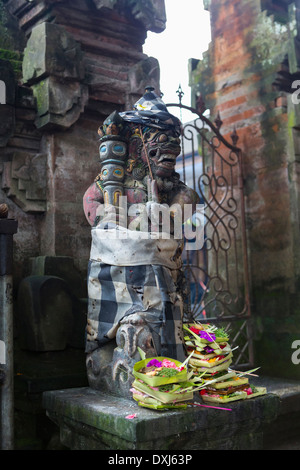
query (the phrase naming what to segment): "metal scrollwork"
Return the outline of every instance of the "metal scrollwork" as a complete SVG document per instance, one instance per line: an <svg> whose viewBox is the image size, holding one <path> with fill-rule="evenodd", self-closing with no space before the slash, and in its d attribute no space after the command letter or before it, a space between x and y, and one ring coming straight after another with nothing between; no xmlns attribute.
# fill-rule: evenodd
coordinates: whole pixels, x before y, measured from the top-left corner
<svg viewBox="0 0 300 470"><path fill-rule="evenodd" d="M182 152L178 170L183 181L198 192L204 207L204 231L205 235L203 248L196 253L185 251L185 272L188 288L189 320L226 323L226 327L238 332L233 336L237 342L241 344L241 351L238 357L238 363L252 364L252 350L247 321L250 317L249 288L243 188L242 183L242 151L237 147L238 135L235 128L231 136L232 143L228 142L220 132L222 122L219 113L214 124L203 114L206 108L202 99L201 109L190 108L180 103L166 105L188 110L193 113L195 119L183 125L182 132Z"/></svg>

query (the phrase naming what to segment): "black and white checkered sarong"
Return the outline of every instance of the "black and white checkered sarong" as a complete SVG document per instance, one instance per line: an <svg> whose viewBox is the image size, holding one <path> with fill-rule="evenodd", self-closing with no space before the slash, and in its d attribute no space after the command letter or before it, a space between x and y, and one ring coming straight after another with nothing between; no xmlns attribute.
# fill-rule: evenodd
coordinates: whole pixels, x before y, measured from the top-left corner
<svg viewBox="0 0 300 470"><path fill-rule="evenodd" d="M185 358L182 339L182 301L176 285L178 270L173 270L161 265L151 265L119 266L111 265L90 259L88 270L88 294L89 298L88 311L88 326L95 334L87 336L86 345L86 352L90 352L102 346L115 337L117 329L122 319L131 314L138 313L143 317L152 332L155 344L159 344L160 350L157 350L157 354L180 360Z"/></svg>

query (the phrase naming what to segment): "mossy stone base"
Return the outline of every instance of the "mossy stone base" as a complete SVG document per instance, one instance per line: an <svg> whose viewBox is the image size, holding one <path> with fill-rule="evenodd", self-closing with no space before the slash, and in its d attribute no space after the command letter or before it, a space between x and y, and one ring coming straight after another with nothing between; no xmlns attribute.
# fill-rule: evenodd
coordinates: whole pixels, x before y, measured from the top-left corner
<svg viewBox="0 0 300 470"><path fill-rule="evenodd" d="M161 412L139 407L134 400L116 397L86 387L80 388L45 392L43 396L43 405L50 419L54 421L60 428L61 443L72 450L210 450L250 450L263 449L263 430L266 425L276 419L279 408L279 399L276 395L270 394L250 400L233 402L226 405L231 411L213 409L195 406L182 410ZM126 416L135 414L135 418L127 420Z"/></svg>

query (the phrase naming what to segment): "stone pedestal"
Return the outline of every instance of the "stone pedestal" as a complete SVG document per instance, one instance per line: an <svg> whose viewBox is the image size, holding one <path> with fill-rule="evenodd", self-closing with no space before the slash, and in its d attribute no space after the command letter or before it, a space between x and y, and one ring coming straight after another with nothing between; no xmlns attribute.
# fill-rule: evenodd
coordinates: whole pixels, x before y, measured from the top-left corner
<svg viewBox="0 0 300 470"><path fill-rule="evenodd" d="M116 397L86 387L73 389L43 392L43 404L49 418L59 426L61 443L72 450L177 450L258 450L263 448L263 432L266 426L276 419L279 408L279 398L274 394L269 394L249 400L230 403L225 406L231 411L194 406L189 407L185 410L161 412L139 407L134 400ZM128 415L137 415L132 419L127 419Z"/></svg>

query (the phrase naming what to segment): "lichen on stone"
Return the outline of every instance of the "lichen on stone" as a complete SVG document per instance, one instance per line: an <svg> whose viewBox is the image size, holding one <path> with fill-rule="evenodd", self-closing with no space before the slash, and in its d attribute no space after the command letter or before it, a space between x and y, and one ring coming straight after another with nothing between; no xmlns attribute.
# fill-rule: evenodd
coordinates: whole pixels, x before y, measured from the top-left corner
<svg viewBox="0 0 300 470"><path fill-rule="evenodd" d="M287 52L289 36L288 26L275 20L273 16L268 16L265 10L258 16L258 20L253 30L253 36L249 47L253 48L253 56L255 59L260 61L263 67L270 66L280 63L284 58Z"/></svg>

